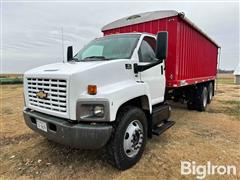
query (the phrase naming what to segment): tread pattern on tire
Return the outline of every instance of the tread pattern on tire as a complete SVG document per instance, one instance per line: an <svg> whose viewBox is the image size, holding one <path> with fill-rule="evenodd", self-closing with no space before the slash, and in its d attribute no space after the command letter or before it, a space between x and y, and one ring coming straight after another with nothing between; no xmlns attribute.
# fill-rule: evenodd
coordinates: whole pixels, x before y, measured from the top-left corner
<svg viewBox="0 0 240 180"><path fill-rule="evenodd" d="M203 95L205 88L207 91L207 87L203 85L204 86L201 86L197 92L197 97L195 102L196 106L196 110L201 111L199 112L205 111L205 108L207 107L204 107L203 102L203 97L204 99Z"/></svg>
<svg viewBox="0 0 240 180"><path fill-rule="evenodd" d="M212 98L213 98L214 91L213 93L214 89L213 88L213 83L211 81L208 85L207 90L208 88L208 96L207 103L210 104L212 99L211 98L210 100L209 94L210 90L210 86L212 86Z"/></svg>

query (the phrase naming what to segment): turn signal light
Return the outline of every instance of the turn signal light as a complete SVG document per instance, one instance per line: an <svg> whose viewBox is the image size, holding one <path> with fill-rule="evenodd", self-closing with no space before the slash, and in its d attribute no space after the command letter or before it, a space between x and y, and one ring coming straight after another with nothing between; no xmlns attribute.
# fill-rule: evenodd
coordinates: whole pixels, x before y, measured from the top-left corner
<svg viewBox="0 0 240 180"><path fill-rule="evenodd" d="M92 95L96 95L97 93L97 86L95 85L88 85L88 94Z"/></svg>

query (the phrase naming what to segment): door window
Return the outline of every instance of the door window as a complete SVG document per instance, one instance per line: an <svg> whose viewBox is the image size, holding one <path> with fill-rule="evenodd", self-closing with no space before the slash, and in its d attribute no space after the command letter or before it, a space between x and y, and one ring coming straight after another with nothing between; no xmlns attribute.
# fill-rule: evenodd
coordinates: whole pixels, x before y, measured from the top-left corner
<svg viewBox="0 0 240 180"><path fill-rule="evenodd" d="M156 41L154 38L150 37L144 37L144 38L139 49L138 53L139 57L139 61L142 62L149 62L156 61L155 55Z"/></svg>

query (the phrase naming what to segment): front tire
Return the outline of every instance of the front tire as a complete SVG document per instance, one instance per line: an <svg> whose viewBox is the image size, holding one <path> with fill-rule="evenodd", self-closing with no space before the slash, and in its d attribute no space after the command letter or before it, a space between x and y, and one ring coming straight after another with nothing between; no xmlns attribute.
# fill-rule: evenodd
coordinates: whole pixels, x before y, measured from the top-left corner
<svg viewBox="0 0 240 180"><path fill-rule="evenodd" d="M123 107L120 111L117 116L115 127L115 131L107 146L109 155L111 160L118 169L123 170L127 169L133 166L138 162L142 155L146 144L147 136L147 120L145 114L141 109L131 106L126 106L128 107Z"/></svg>

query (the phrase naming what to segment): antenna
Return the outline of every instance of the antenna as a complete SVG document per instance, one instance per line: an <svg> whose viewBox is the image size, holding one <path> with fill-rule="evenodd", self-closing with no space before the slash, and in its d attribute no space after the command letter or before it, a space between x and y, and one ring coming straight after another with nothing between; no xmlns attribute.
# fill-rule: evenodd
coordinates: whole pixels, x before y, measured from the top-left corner
<svg viewBox="0 0 240 180"><path fill-rule="evenodd" d="M63 60L63 64L65 62L64 59L64 45L63 32L63 27L61 27L62 37L62 50Z"/></svg>

